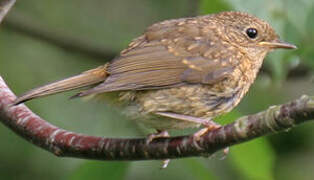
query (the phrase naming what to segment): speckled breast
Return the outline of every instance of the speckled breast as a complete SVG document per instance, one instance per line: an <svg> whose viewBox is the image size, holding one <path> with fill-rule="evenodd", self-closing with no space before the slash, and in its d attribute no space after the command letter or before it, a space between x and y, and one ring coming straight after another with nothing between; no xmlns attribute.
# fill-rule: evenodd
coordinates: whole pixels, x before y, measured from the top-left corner
<svg viewBox="0 0 314 180"><path fill-rule="evenodd" d="M194 123L159 116L154 114L156 112L169 112L203 118L213 118L217 116L228 112L238 103L237 100L240 95L237 88L232 90L233 92L227 91L229 92L224 91L220 92L214 91L212 86L198 85L189 85L187 86L158 90L131 92L122 93L121 99L127 100L133 99L132 101L126 109L126 114L143 123L149 127L162 130L167 129L181 129L191 127L197 127L201 125Z"/></svg>

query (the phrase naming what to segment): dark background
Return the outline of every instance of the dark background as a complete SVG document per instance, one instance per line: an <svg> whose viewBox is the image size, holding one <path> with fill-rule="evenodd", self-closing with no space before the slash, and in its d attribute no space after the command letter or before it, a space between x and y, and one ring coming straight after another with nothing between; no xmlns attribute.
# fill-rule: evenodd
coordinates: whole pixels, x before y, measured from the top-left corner
<svg viewBox="0 0 314 180"><path fill-rule="evenodd" d="M237 117L258 112L274 104L284 103L305 94L313 95L314 41L314 4L313 0L203 0L77 0L61 0L29 1L18 1L0 28L0 74L17 94L46 83L64 78L101 65L116 55L134 38L138 36L150 25L161 20L219 12L225 10L238 10L248 12L268 21L283 39L300 47L295 51L286 51L280 50L272 53L267 57L262 70L255 83L239 106L232 112L218 121L225 123L230 122ZM219 180L230 179L271 179L293 180L314 179L314 123L307 123L288 131L265 137L232 147L226 159L221 160L221 152L208 159L202 158L192 158L172 160L166 170L160 170L161 161L113 162L92 161L69 158L59 158L23 140L5 127L0 124L0 179L116 179L194 179L198 180L207 179ZM142 130L104 103L79 100L67 100L73 92L31 101L27 105L35 112L52 123L68 130L92 135L116 137L136 137L143 136Z"/></svg>

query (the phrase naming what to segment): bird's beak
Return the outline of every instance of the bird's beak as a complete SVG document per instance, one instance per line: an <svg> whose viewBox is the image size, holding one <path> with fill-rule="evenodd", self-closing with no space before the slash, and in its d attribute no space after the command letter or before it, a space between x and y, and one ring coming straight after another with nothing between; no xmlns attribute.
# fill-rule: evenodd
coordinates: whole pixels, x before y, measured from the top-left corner
<svg viewBox="0 0 314 180"><path fill-rule="evenodd" d="M263 41L259 43L260 46L272 48L277 48L292 49L296 49L298 48L294 45L280 40L278 40L271 42Z"/></svg>

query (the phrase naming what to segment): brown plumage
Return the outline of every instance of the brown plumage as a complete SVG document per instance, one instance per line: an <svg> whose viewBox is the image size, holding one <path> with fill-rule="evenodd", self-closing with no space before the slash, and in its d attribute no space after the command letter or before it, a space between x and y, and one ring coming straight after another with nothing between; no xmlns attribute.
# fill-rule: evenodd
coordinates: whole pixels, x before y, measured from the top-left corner
<svg viewBox="0 0 314 180"><path fill-rule="evenodd" d="M32 90L16 99L16 104L38 97L92 85L90 89L81 92L75 97L120 91L119 101L126 102L124 107L126 112L132 117L155 129L162 130L196 127L202 124L206 125L210 120L218 115L228 112L237 105L253 83L267 53L273 49L280 48L295 48L295 46L282 42L269 24L253 16L239 12L224 12L217 14L164 21L151 26L139 37L132 42L127 49L123 50L120 55L105 65L94 70L88 71L76 76Z"/></svg>

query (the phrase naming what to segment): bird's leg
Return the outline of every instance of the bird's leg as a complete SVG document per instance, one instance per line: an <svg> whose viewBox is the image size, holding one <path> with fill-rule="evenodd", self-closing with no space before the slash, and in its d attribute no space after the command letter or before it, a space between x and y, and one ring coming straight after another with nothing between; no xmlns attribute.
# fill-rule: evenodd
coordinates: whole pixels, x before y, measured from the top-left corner
<svg viewBox="0 0 314 180"><path fill-rule="evenodd" d="M210 118L208 118L205 123L202 124L206 127L193 134L193 137L197 139L195 140L199 140L201 136L205 134L205 133L210 131L213 130L220 128L221 126L220 124L216 123ZM229 147L227 147L223 149L223 157L221 158L222 160L225 159L229 152Z"/></svg>
<svg viewBox="0 0 314 180"><path fill-rule="evenodd" d="M166 117L172 118L174 119L186 121L198 124L203 124L201 125L207 126L206 124L210 123L210 124L212 123L217 124L212 121L207 119L206 119L190 116L186 115L178 114L170 112L156 112L155 114Z"/></svg>
<svg viewBox="0 0 314 180"><path fill-rule="evenodd" d="M206 119L204 123L202 125L206 127L204 128L203 128L195 133L193 134L193 138L198 141L199 140L201 136L210 131L220 128L221 126L220 124L216 123L210 118L209 118L207 119ZM227 147L223 149L223 158L222 156L221 160L225 159L229 152L229 147Z"/></svg>
<svg viewBox="0 0 314 180"><path fill-rule="evenodd" d="M220 124L216 123L210 118L205 119L186 115L178 114L170 112L156 112L157 115L163 116L176 119L179 120L187 121L203 125L205 127L201 129L192 135L195 140L198 141L199 141L200 137L206 133L213 130L220 128L221 126ZM229 147L228 147L223 150L224 156L223 158L227 155L229 151Z"/></svg>
<svg viewBox="0 0 314 180"><path fill-rule="evenodd" d="M187 121L205 126L206 127L202 129L195 133L194 133L193 137L197 139L197 140L203 135L207 132L212 130L217 129L221 127L221 125L214 122L213 122L211 118L206 119L202 118L195 117L186 115L179 114L168 112L157 112L156 114L167 117L172 118L179 120Z"/></svg>
<svg viewBox="0 0 314 180"><path fill-rule="evenodd" d="M155 133L148 135L148 137L146 139L146 144L148 144L154 140L154 139L161 138L170 137L169 133L167 131L163 130L164 131L160 130L157 130L157 133Z"/></svg>
<svg viewBox="0 0 314 180"><path fill-rule="evenodd" d="M168 112L158 112L155 114L163 116L180 120L192 122L206 126L192 135L194 139L198 141L199 140L201 136L210 131L220 128L222 126L219 124L214 122L211 118L207 118L207 119L190 116L179 114ZM223 150L224 156L224 157L228 154L229 150L229 148L228 147Z"/></svg>

